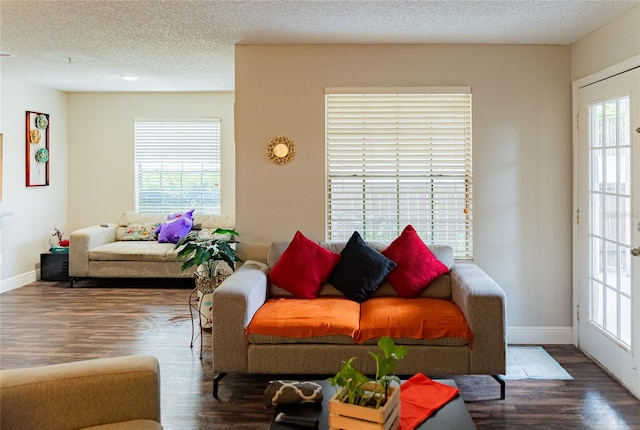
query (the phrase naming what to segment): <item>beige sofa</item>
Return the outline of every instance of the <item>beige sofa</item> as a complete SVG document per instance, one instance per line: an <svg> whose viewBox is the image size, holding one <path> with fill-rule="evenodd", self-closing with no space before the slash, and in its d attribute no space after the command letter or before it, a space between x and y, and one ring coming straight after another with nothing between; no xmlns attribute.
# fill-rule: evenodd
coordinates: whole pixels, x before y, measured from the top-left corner
<svg viewBox="0 0 640 430"><path fill-rule="evenodd" d="M3 430L23 430L27 429L52 430L92 429L97 430L162 430L160 407L160 378L158 360L151 356L127 356L92 360L21 369L4 370L0 372L0 425Z"/></svg>
<svg viewBox="0 0 640 430"><path fill-rule="evenodd" d="M375 340L359 343L344 337L290 338L275 336L252 336L247 329L256 313L269 297L287 297L285 291L269 283L268 273L288 246L288 242L271 243L266 263L248 261L214 291L212 342L213 349L214 395L217 395L219 381L227 373L284 374L334 374L341 366L342 361L354 356L363 371L370 374L375 373L375 363L367 353L378 350ZM501 384L501 398L504 398L504 382L500 376L506 373L505 293L477 264L469 262L454 262L452 249L447 246L430 246L435 256L451 269L449 273L441 276L422 292L422 296L451 301L460 308L473 334L472 342L449 338L439 339L395 339L396 344L406 344L410 350L408 356L398 364L397 373L401 375L411 375L420 372L430 375L478 374L491 375ZM374 292L373 297L398 296L389 284L383 284ZM343 295L330 284L324 284L319 296L340 296ZM327 242L320 245L339 253L347 242ZM367 243L380 252L389 243ZM316 299L296 302L295 306L304 306ZM311 310L308 317L314 318Z"/></svg>
<svg viewBox="0 0 640 430"><path fill-rule="evenodd" d="M73 280L90 277L107 278L192 278L195 268L182 272L180 262L176 261L177 252L173 243L160 243L156 241L128 241L122 240L129 225L136 224L158 224L165 220L168 214L141 214L127 211L123 213L118 222L98 225L80 229L71 233L69 251L69 275ZM234 228L234 223L230 216L200 215L195 212L193 230L224 228Z"/></svg>

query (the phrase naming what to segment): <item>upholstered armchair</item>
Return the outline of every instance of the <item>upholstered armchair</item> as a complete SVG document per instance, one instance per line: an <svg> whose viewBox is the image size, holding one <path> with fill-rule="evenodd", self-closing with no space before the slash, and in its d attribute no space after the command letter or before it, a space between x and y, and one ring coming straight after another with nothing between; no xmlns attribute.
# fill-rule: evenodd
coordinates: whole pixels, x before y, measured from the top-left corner
<svg viewBox="0 0 640 430"><path fill-rule="evenodd" d="M122 357L99 359L29 368L5 370L0 371L0 425L3 430L22 430L27 429L50 430L89 429L112 430L162 430L160 423L160 384L159 365L157 359L151 356L126 356Z"/></svg>

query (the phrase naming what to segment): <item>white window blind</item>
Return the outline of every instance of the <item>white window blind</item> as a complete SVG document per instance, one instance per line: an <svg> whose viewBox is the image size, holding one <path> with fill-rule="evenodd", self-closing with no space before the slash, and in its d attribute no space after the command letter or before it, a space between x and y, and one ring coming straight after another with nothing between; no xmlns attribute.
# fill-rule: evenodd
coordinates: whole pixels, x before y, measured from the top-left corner
<svg viewBox="0 0 640 430"><path fill-rule="evenodd" d="M472 225L471 96L469 88L454 93L396 94L326 93L327 187L328 235L331 240L347 240L354 231L360 232L366 240L394 240L407 224L412 224L425 242L452 245L455 258L472 259Z"/></svg>
<svg viewBox="0 0 640 430"><path fill-rule="evenodd" d="M221 214L220 195L220 119L190 120L173 121L159 120L135 120L135 208L137 212L144 213L158 212L169 213L195 208L195 214Z"/></svg>

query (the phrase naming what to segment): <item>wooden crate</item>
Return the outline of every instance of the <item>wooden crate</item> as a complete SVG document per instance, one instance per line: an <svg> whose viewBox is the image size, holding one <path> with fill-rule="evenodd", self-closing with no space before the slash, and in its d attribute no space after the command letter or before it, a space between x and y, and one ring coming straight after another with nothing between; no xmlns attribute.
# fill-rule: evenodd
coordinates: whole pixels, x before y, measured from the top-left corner
<svg viewBox="0 0 640 430"><path fill-rule="evenodd" d="M339 402L336 394L329 402L329 429L334 430L394 430L400 427L400 386L393 386L389 388L390 394L385 405L378 409Z"/></svg>

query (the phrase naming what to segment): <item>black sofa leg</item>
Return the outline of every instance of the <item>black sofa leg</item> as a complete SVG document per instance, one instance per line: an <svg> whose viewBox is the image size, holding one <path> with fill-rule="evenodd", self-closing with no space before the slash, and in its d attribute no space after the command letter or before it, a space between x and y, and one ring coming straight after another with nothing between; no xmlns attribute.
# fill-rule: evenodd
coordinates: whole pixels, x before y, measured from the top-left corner
<svg viewBox="0 0 640 430"><path fill-rule="evenodd" d="M217 398L218 394L218 389L219 381L227 374L222 372L216 374L213 379L213 397Z"/></svg>
<svg viewBox="0 0 640 430"><path fill-rule="evenodd" d="M500 393L501 397L500 398L501 400L505 400L506 396L506 383L504 379L503 379L501 375L491 375L500 385Z"/></svg>

